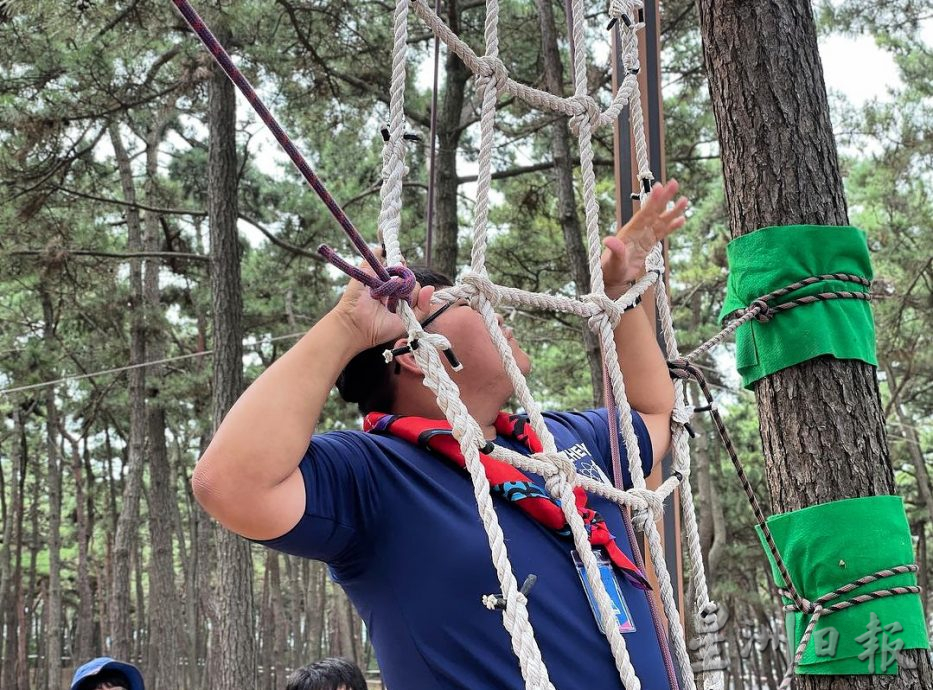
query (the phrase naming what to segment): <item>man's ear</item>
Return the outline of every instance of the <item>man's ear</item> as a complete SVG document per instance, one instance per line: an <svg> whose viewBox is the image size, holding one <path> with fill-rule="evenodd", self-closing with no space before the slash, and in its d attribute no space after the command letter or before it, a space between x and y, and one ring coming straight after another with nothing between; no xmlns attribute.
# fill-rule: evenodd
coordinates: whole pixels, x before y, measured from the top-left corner
<svg viewBox="0 0 933 690"><path fill-rule="evenodd" d="M398 365L400 369L419 376L424 375L412 352L408 353L397 355L393 358L393 363ZM408 345L408 338L399 338L393 345L393 349L401 348Z"/></svg>

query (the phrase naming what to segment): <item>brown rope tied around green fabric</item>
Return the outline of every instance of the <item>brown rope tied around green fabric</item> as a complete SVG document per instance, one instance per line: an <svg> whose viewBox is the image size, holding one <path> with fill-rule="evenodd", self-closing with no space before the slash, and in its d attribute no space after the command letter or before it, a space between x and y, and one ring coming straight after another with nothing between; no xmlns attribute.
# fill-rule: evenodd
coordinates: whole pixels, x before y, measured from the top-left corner
<svg viewBox="0 0 933 690"><path fill-rule="evenodd" d="M862 586L881 579L907 573L916 573L919 569L916 564L902 565L878 571L847 584L812 601L801 595L793 582L768 526L762 507L741 462L731 437L716 406L714 397L701 370L690 361L720 343L740 326L755 318L765 324L776 315L805 304L838 299L871 300L871 292L830 291L797 298L772 306L771 302L801 288L818 282L830 280L853 282L868 287L871 282L859 276L841 273L809 277L767 294L755 300L745 309L734 313L732 323L685 357L668 363L671 377L696 381L707 403L702 409L709 412L721 441L729 456L780 574L787 587L778 589L781 595L794 601L784 607L785 611L802 612L811 616L794 656L782 679L779 690L787 690L791 684L795 669L801 660L817 622L823 617L859 604L887 597L905 594L919 594L919 586L901 586L862 594L828 605L832 601Z"/></svg>
<svg viewBox="0 0 933 690"><path fill-rule="evenodd" d="M738 477L783 580L788 588L780 588L779 593L795 602L784 607L785 611L796 611L812 615L798 646L793 659L784 675L778 690L788 690L795 670L802 657L816 624L823 616L863 603L891 596L906 594L919 594L920 587L913 585L886 589L866 593L826 606L830 602L864 585L884 578L906 573L916 573L919 569L916 564L896 566L860 578L812 601L801 595L794 584L775 542L756 494L740 460L730 435L715 404L715 400L702 372L685 358L668 363L672 377L691 380L697 383L707 403L705 409L709 412L722 442L735 468Z"/></svg>
<svg viewBox="0 0 933 690"><path fill-rule="evenodd" d="M694 360L699 356L708 352L727 338L741 326L754 319L762 323L770 321L775 315L805 304L842 299L853 299L869 301L873 298L870 292L835 291L827 291L813 295L803 296L775 305L770 303L795 291L819 282L832 281L852 282L870 288L870 281L860 276L846 273L834 273L808 277L766 294L754 300L744 309L731 313L729 325L687 355L685 360Z"/></svg>
<svg viewBox="0 0 933 690"><path fill-rule="evenodd" d="M843 273L834 273L809 277L767 294L753 301L750 306L738 314L742 316L753 311L753 317L760 322L765 323L771 320L777 314L804 304L840 299L859 299L867 301L871 301L871 293L846 291L828 291L812 295L804 296L773 306L768 303L790 293L816 283L834 280L856 283L870 288L870 281L860 276Z"/></svg>
<svg viewBox="0 0 933 690"><path fill-rule="evenodd" d="M826 604L857 588L881 579L901 574L919 572L919 567L915 563L882 570L858 579L820 597L813 602L803 599L806 609L801 609L795 604L785 605L783 610L810 614L811 618L797 647L793 661L789 665L779 686L779 690L787 690L790 686L794 670L801 660L817 623L824 617L859 604L891 596L906 594L919 594L921 590L919 586L902 586L864 593L828 606ZM779 592L786 597L790 597L789 590L779 588Z"/></svg>

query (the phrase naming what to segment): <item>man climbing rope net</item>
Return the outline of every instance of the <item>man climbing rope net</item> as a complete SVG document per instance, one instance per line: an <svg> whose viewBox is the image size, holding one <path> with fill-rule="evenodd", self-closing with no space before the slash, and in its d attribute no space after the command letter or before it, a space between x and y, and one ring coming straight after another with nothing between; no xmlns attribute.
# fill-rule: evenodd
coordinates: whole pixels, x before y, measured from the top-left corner
<svg viewBox="0 0 933 690"><path fill-rule="evenodd" d="M515 657L526 651L511 642L494 610L505 606L489 555L489 546L460 450L411 350L402 321L353 279L341 299L291 350L256 379L228 414L198 464L192 480L196 496L207 511L229 529L277 550L326 562L365 620L389 688L526 688ZM522 590L553 688L622 688L613 657L607 646L560 507L545 488L548 480L491 458L491 444L481 454L515 574L535 588ZM444 336L464 367L455 377L463 401L489 441L525 455L541 451L539 440L521 415L500 414L514 390L480 315L463 301L431 302L435 289L450 286L450 280L430 271L414 271L420 282L411 301L425 333ZM624 513L610 501L577 488L573 494L593 546L635 669L645 689L677 687L665 639ZM656 337L652 290L620 316L614 335L646 475L669 446L674 392ZM607 297L617 299L644 273L647 254L659 241L683 225L687 199L676 200L677 182L656 185L633 220L605 241L601 262ZM613 482L605 409L577 413L550 413L545 420L564 458L585 475ZM336 382L342 395L364 412L367 431L336 431L313 435L329 392ZM532 367L527 355L500 318L500 326L523 374Z"/></svg>

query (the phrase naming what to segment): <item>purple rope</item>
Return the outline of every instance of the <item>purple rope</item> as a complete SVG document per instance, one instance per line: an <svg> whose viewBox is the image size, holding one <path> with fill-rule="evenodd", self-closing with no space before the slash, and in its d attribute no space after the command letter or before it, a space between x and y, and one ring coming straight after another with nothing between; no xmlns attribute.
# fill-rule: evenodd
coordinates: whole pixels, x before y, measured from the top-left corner
<svg viewBox="0 0 933 690"><path fill-rule="evenodd" d="M326 206L360 254L375 272L375 276L349 264L341 259L333 249L322 243L317 252L343 272L370 287L370 292L375 299L387 299L386 305L393 313L400 298L411 302L415 279L410 270L403 266L385 267L372 251L364 239L298 150L275 118L264 104L247 79L233 63L229 55L187 0L171 0L181 15L234 84L246 98L302 175Z"/></svg>

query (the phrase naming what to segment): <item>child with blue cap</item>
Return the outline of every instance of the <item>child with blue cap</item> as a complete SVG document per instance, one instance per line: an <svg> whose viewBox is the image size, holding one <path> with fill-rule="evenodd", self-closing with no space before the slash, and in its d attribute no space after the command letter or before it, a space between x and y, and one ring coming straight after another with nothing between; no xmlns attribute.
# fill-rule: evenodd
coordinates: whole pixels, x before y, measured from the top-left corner
<svg viewBox="0 0 933 690"><path fill-rule="evenodd" d="M70 690L145 690L142 677L138 669L134 665L114 660L108 657L99 657L84 664L75 671Z"/></svg>

